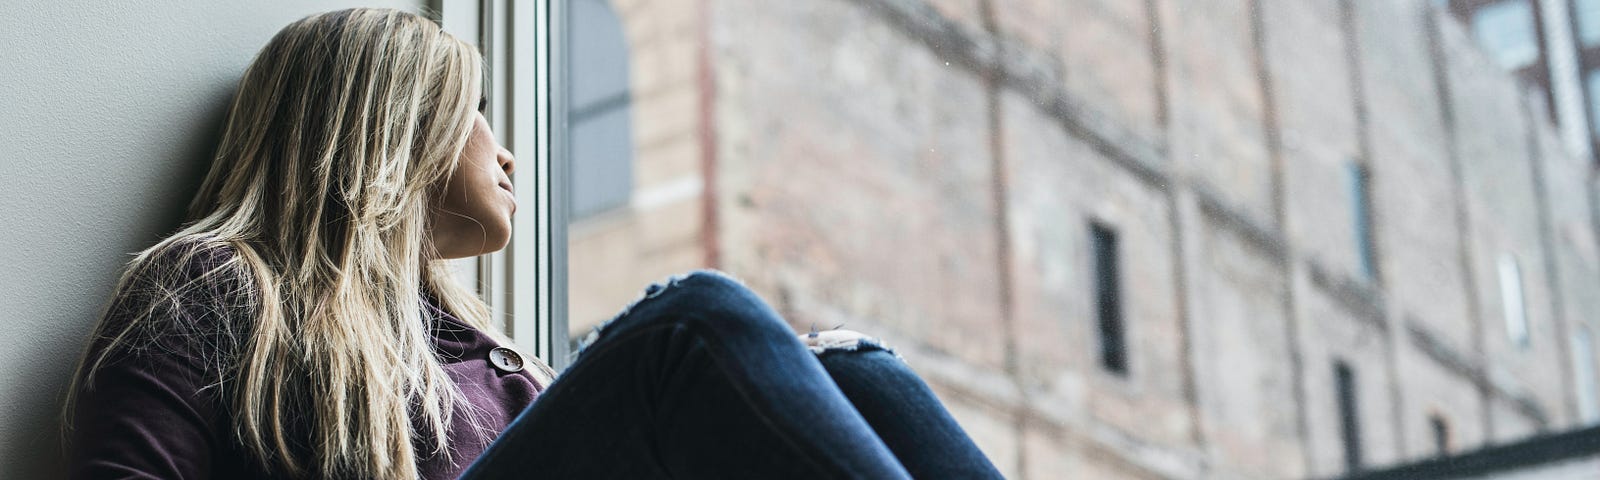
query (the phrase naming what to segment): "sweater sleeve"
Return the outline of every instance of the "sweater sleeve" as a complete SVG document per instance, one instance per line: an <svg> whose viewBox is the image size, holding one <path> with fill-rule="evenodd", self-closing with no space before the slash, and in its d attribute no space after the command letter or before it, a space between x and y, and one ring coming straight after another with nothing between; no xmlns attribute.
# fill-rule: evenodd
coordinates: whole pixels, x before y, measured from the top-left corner
<svg viewBox="0 0 1600 480"><path fill-rule="evenodd" d="M132 280L119 291L93 339L87 357L91 365L106 352L100 366L81 380L72 413L68 462L69 479L203 479L212 476L212 463L219 439L226 439L227 421L212 385L220 380L217 367L222 352L220 316L228 312L218 294L228 290L200 273L214 270L222 256L213 252L189 257L181 267L178 283L153 284ZM152 312L149 317L129 328L135 312ZM107 352L110 337L123 337Z"/></svg>
<svg viewBox="0 0 1600 480"><path fill-rule="evenodd" d="M69 465L69 479L209 479L216 413L200 395L200 384L194 380L203 374L194 362L184 361L180 356L156 351L131 353L103 366L96 372L94 383L81 389L75 406Z"/></svg>

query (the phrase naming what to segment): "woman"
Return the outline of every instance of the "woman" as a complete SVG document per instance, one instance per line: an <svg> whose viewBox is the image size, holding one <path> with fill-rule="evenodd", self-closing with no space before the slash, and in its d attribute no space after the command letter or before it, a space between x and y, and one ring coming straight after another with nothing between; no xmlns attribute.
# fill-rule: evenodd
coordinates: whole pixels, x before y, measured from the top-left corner
<svg viewBox="0 0 1600 480"><path fill-rule="evenodd" d="M475 50L422 17L394 10L354 9L309 16L279 31L246 70L212 168L191 204L186 227L135 257L124 274L79 368L67 405L72 478L569 478L726 477L749 478L979 478L999 475L922 383L889 351L849 331L797 336L751 291L718 272L700 271L656 285L604 328L560 379L536 358L517 354L490 323L487 306L453 280L443 260L487 254L507 245L515 199L509 179L515 160L495 140L482 114L481 59Z"/></svg>

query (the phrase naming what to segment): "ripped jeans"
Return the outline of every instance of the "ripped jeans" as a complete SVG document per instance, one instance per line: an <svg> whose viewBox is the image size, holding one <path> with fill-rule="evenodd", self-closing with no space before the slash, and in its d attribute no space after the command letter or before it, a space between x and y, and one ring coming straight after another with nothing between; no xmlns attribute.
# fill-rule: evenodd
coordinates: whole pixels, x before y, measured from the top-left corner
<svg viewBox="0 0 1600 480"><path fill-rule="evenodd" d="M598 331L598 338L580 353L575 362L502 432L461 478L475 480L519 478L749 478L753 479L816 478L1002 478L927 387L898 357L875 342L826 346L817 353L808 350L775 311L742 284L716 271L698 271L646 289L646 295Z"/></svg>

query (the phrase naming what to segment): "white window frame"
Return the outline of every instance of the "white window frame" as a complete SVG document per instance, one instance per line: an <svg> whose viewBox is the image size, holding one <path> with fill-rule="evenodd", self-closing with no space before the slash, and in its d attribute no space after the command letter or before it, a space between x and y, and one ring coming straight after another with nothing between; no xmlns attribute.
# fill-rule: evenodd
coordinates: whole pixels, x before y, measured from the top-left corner
<svg viewBox="0 0 1600 480"><path fill-rule="evenodd" d="M469 284L475 286L519 349L543 359L559 370L568 362L566 318L566 184L555 180L565 178L564 152L562 122L554 120L554 112L565 112L559 92L561 75L553 75L565 61L560 44L564 2L556 0L429 0L427 10L451 33L480 47L487 69L488 119L497 136L518 160L513 176L522 203L512 219L513 232L510 244L501 252L456 262L457 270Z"/></svg>

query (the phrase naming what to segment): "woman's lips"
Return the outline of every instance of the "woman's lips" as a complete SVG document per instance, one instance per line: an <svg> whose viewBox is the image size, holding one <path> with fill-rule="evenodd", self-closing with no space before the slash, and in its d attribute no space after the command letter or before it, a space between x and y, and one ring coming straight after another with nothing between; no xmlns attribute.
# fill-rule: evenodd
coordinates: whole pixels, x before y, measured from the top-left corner
<svg viewBox="0 0 1600 480"><path fill-rule="evenodd" d="M506 191L511 200L511 213L514 214L517 208L517 202L513 186L507 182L499 182L499 187Z"/></svg>

